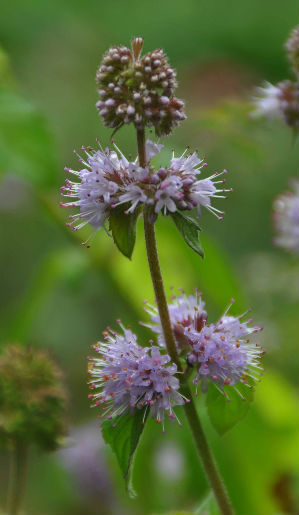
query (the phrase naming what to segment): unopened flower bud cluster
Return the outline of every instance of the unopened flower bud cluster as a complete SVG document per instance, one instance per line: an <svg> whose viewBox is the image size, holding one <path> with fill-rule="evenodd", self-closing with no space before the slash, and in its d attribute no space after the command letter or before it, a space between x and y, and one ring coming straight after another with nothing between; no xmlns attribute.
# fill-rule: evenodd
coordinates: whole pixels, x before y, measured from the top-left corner
<svg viewBox="0 0 299 515"><path fill-rule="evenodd" d="M152 126L158 136L169 134L173 128L186 118L184 111L184 102L173 95L177 86L176 71L169 66L167 58L162 49L156 49L140 58L143 42L142 38L135 38L132 43L132 51L124 46L112 46L104 56L96 77L100 99L97 103L99 114L103 118L105 125L111 128L118 128L122 125L132 123L139 129Z"/></svg>
<svg viewBox="0 0 299 515"><path fill-rule="evenodd" d="M276 245L285 249L293 253L299 254L299 183L298 179L293 179L291 183L292 189L294 191L286 191L277 197L274 202L274 224L276 236L274 241Z"/></svg>

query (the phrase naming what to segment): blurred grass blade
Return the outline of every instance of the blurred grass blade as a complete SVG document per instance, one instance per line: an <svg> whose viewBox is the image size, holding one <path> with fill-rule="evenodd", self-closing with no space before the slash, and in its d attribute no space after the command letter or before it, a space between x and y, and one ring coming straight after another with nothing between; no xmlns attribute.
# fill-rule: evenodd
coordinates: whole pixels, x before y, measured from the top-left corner
<svg viewBox="0 0 299 515"><path fill-rule="evenodd" d="M54 185L56 181L56 174L57 166L52 137L44 119L38 110L16 93L7 89L0 88L0 175L7 173L12 173L19 175L27 180L35 186L49 187Z"/></svg>

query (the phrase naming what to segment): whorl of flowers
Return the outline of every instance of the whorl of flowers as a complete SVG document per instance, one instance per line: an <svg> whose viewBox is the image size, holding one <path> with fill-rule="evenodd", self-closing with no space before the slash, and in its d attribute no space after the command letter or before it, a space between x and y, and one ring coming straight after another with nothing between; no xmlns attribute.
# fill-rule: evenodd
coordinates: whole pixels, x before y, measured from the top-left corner
<svg viewBox="0 0 299 515"><path fill-rule="evenodd" d="M270 119L275 118L280 118L289 126L295 129L299 130L299 83L294 83L288 80L276 84L275 86L267 82L264 87L258 88L259 95L254 100L255 106L256 108L253 114L255 116L264 116Z"/></svg>
<svg viewBox="0 0 299 515"><path fill-rule="evenodd" d="M262 87L258 88L256 97L254 98L255 110L252 114L254 116L264 116L270 119L275 118L280 118L290 127L298 131L299 129L299 84L298 80L299 66L299 27L296 27L292 32L286 44L287 55L292 65L292 69L296 76L296 81L285 80L275 85L267 83Z"/></svg>
<svg viewBox="0 0 299 515"><path fill-rule="evenodd" d="M66 429L65 416L66 392L61 379L62 374L46 351L18 344L8 344L3 347L0 357L0 440L11 442L21 441L23 443L32 443L44 450L53 450L59 446L59 441L65 434Z"/></svg>
<svg viewBox="0 0 299 515"><path fill-rule="evenodd" d="M197 293L188 297L184 294L173 299L169 306L170 319L178 347L185 354L188 365L196 369L196 376L193 381L197 386L199 382L203 392L207 391L208 386L211 382L223 393L224 386L232 386L239 393L236 385L240 382L244 384L258 380L261 371L260 362L263 352L258 344L250 343L249 336L253 333L260 331L259 326L249 327L251 320L241 321L246 313L237 317L227 315L228 310L216 323L207 324L207 315L200 294ZM146 306L146 310L151 316L151 324L146 324L155 332L162 333L158 311L152 306ZM163 343L163 337L159 340Z"/></svg>
<svg viewBox="0 0 299 515"><path fill-rule="evenodd" d="M295 26L297 27L293 28L287 41L285 46L287 53L288 58L292 66L293 70L295 74L299 74L299 26Z"/></svg>
<svg viewBox="0 0 299 515"><path fill-rule="evenodd" d="M98 70L96 78L100 100L96 103L100 115L103 119L105 125L111 128L118 128L124 124L134 123L137 129L143 129L147 127L154 127L157 136L169 134L186 116L183 110L184 102L173 95L177 86L176 71L170 67L168 60L162 49L157 49L148 53L142 57L140 56L143 45L143 38L132 38L132 50L124 46L112 46L103 57L102 62Z"/></svg>
<svg viewBox="0 0 299 515"><path fill-rule="evenodd" d="M120 324L123 333L119 334L108 328L104 335L105 342L100 342L94 346L95 351L99 354L98 358L88 358L89 362L90 387L94 393L88 395L92 402L92 407L97 406L101 408L100 418L105 417L110 418L121 415L135 408L144 410L144 421L148 411L157 422L163 421L166 412L171 420L177 418L173 410L174 406L184 404L186 400L178 391L179 387L179 380L175 376L177 369L175 364L170 363L170 358L167 354L163 354L157 346L141 347L137 342L137 337L130 329L126 329Z"/></svg>
<svg viewBox="0 0 299 515"><path fill-rule="evenodd" d="M299 254L299 181L294 179L291 183L293 191L285 192L277 197L274 203L274 223L276 234L275 241L274 239L275 244L291 252Z"/></svg>
<svg viewBox="0 0 299 515"><path fill-rule="evenodd" d="M128 161L115 145L116 151L108 149L104 150L83 149L86 153L86 159L79 159L85 167L77 171L67 168L66 171L78 177L79 183L66 178L66 184L61 188L63 196L72 198L71 202L61 203L61 207L72 207L81 209L78 213L69 217L73 222L68 224L76 231L88 223L96 230L104 226L112 210L119 206L123 206L124 213L130 214L140 205L145 204L152 207L155 217L160 211L165 215L180 210L188 210L197 209L197 215L200 216L202 205L222 220L224 213L211 205L211 199L215 197L226 198L224 193L232 190L223 188L226 179L217 179L227 171L216 172L208 178L200 179L201 170L207 164L195 153L187 155L187 150L179 157L172 156L169 167L162 167L155 171L150 165L150 160L164 147L148 140L146 146L147 165L144 169L139 166L137 159L133 162Z"/></svg>

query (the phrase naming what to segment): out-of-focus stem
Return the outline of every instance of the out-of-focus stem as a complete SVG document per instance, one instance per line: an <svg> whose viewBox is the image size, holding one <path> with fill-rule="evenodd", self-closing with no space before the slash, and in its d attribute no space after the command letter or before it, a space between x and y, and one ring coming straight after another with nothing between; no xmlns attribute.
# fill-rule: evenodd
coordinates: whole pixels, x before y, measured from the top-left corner
<svg viewBox="0 0 299 515"><path fill-rule="evenodd" d="M201 424L191 392L186 379L183 377L181 384L181 391L189 401L184 406L186 416L200 457L208 479L222 514L223 515L233 515L234 513L227 493L212 454ZM179 372L182 372L182 368L177 351L172 330L162 276L159 261L155 233L155 228L150 217L150 208L146 206L143 212L144 221L145 241L149 266L163 333L168 353L171 359L177 366ZM146 167L145 142L145 130L137 130L137 138L139 161L140 166Z"/></svg>
<svg viewBox="0 0 299 515"><path fill-rule="evenodd" d="M8 515L17 515L21 509L25 491L27 467L27 452L28 450L26 445L16 440L11 450L10 460L9 481L8 493L7 510Z"/></svg>

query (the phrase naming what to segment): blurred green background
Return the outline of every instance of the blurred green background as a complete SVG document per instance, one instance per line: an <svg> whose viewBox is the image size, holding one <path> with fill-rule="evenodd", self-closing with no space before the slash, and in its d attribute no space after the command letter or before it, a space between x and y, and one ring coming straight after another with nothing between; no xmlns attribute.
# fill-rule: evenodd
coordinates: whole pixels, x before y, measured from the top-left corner
<svg viewBox="0 0 299 515"><path fill-rule="evenodd" d="M133 501L127 499L115 459L101 441L95 412L88 407L86 379L86 356L104 328L118 317L131 324L143 339L149 335L137 325L142 316L141 300L154 298L147 270L141 221L132 263L118 253L111 240L101 230L89 251L80 245L88 232L72 233L65 227L66 213L59 209L59 189L65 178L64 166L78 166L72 149L94 144L96 137L106 146L111 132L103 127L95 108L97 98L94 76L103 52L112 44L129 44L132 34L145 37L144 51L162 46L178 71L179 85L178 96L186 99L188 119L165 143L162 159L167 158L173 146L180 152L188 143L206 157L210 172L224 168L229 170L228 183L235 191L226 201L219 200L227 214L221 223L205 212L202 217L202 240L206 254L204 261L186 247L170 220L160 218L157 228L165 283L190 291L197 285L203 292L211 319L220 315L232 297L236 298L235 313L252 306L255 323L266 326L259 339L268 352L265 358L266 373L257 390L255 403L246 417L221 439L208 421L202 400L198 401L201 416L238 515L294 514L298 512L296 487L298 450L297 425L297 277L294 258L273 246L271 211L273 198L288 186L289 179L297 174L297 142L285 125L250 119L250 100L256 84L288 78L290 74L283 47L284 42L298 18L297 0L253 0L249 2L212 0L104 1L54 0L47 2L35 0L1 0L0 35L0 227L1 243L0 324L1 342L18 341L50 349L65 372L70 395L68 417L71 428L70 446L60 452L39 456L32 448L25 506L30 515L88 515L121 514L140 515L196 510L208 488L186 425L182 429L168 424L166 436L151 421L146 428L141 451L137 456L134 476L138 497ZM122 151L136 153L135 137L132 128L124 128L115 138ZM0 471L0 505L4 506L7 484L7 454L2 452Z"/></svg>

